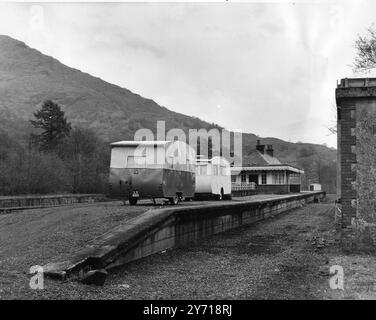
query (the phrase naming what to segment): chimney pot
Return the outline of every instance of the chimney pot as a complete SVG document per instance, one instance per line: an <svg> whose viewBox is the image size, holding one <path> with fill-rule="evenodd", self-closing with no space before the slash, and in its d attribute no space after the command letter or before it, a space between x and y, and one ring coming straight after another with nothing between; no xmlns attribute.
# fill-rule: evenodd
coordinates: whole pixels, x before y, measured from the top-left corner
<svg viewBox="0 0 376 320"><path fill-rule="evenodd" d="M261 145L260 142L260 140L257 140L256 150L257 150L263 154L264 154L265 150L265 145Z"/></svg>
<svg viewBox="0 0 376 320"><path fill-rule="evenodd" d="M272 145L267 145L266 153L271 156L273 157L274 156L274 152L273 147Z"/></svg>

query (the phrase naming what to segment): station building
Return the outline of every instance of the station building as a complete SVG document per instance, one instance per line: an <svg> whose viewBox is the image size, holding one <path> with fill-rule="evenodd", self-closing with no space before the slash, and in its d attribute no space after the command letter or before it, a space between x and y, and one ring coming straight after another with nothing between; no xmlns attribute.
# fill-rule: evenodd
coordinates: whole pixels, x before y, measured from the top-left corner
<svg viewBox="0 0 376 320"><path fill-rule="evenodd" d="M255 190L254 193L266 193L283 194L300 192L301 188L301 175L304 171L291 165L282 163L274 156L273 145L262 145L258 139L255 150L249 155L243 158L243 162L242 166L235 166L231 167L231 171L232 187L233 191L244 190Z"/></svg>

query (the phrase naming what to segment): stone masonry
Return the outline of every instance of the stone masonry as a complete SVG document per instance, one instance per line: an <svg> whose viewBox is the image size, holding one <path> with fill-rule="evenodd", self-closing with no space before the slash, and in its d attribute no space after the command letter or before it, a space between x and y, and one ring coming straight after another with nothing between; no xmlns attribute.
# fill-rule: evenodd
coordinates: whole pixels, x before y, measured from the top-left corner
<svg viewBox="0 0 376 320"><path fill-rule="evenodd" d="M350 79L346 78L341 80L336 89L337 117L338 161L337 188L338 198L341 198L342 217L341 222L343 244L349 249L371 250L376 249L376 137L376 78L356 78Z"/></svg>

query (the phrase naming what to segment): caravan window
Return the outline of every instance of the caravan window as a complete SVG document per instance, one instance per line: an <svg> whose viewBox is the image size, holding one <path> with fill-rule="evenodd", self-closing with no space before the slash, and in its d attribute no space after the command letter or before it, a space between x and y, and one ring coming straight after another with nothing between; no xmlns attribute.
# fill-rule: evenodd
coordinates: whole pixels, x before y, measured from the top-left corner
<svg viewBox="0 0 376 320"><path fill-rule="evenodd" d="M127 159L127 167L130 168L142 168L146 167L146 156L128 156Z"/></svg>
<svg viewBox="0 0 376 320"><path fill-rule="evenodd" d="M213 174L214 176L218 176L219 174L219 166L217 165L213 165Z"/></svg>
<svg viewBox="0 0 376 320"><path fill-rule="evenodd" d="M111 160L110 167L113 168L125 168L126 166L126 155L123 148L115 147L113 147L111 153Z"/></svg>
<svg viewBox="0 0 376 320"><path fill-rule="evenodd" d="M207 175L207 165L197 165L196 168L196 174L199 175Z"/></svg>

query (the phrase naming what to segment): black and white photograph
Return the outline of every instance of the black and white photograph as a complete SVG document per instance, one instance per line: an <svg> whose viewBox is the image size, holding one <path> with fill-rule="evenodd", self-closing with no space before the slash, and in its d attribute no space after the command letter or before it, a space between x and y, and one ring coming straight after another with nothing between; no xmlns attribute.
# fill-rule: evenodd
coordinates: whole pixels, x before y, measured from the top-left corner
<svg viewBox="0 0 376 320"><path fill-rule="evenodd" d="M374 300L376 296L376 3L370 0L296 1L223 1L115 2L0 2L0 300L121 300L138 302L135 316L179 318L185 316L231 317L240 312L237 301L270 300Z"/></svg>

